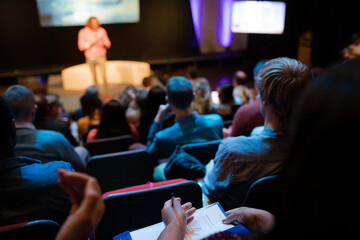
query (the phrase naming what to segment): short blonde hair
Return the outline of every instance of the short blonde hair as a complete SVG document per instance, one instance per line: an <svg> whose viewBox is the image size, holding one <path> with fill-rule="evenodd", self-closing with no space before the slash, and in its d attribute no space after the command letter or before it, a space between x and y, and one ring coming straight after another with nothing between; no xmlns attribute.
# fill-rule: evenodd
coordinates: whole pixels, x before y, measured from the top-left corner
<svg viewBox="0 0 360 240"><path fill-rule="evenodd" d="M294 59L283 57L279 57L266 62L259 72L257 82L258 87L262 101L265 101L266 106L270 107L273 113L277 116L279 123L287 125L291 120L293 111L298 101L300 95L308 84L313 80L313 76L311 70L304 64Z"/></svg>

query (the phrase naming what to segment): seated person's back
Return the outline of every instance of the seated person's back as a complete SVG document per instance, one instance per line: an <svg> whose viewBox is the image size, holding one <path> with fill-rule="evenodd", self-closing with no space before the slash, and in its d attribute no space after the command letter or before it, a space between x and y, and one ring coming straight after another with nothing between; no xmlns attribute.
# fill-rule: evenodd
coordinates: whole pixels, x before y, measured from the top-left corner
<svg viewBox="0 0 360 240"><path fill-rule="evenodd" d="M1 207L0 216L0 226L33 220L42 219L48 219L53 220L61 224L68 215L70 208L70 202L67 195L57 184L57 169L60 168L71 170L70 164L62 161L54 161L50 163L42 163L38 160L22 157L15 157L14 147L16 143L16 138L11 109L5 99L0 96L0 132L2 133L0 139L0 183L1 181L0 196Z"/></svg>
<svg viewBox="0 0 360 240"><path fill-rule="evenodd" d="M312 74L308 67L296 60L287 58L278 58L268 61L261 69L259 75L258 84L261 100L261 107L264 114L265 122L265 128L260 135L245 137L247 136L232 137L224 140L220 145L214 160L214 165L212 169L205 174L204 181L203 190L208 196L211 201L219 201L225 209L229 209L239 207L242 203L249 187L254 181L267 175L277 174L280 169L281 162L286 151L287 136L291 128L291 122L292 112L296 104L301 93L313 78Z"/></svg>
<svg viewBox="0 0 360 240"><path fill-rule="evenodd" d="M75 138L71 133L69 121L65 120L61 118L61 113L63 109L61 100L58 95L52 94L45 95L47 96L37 95L35 96L35 100L38 107L36 115L34 122L35 127L38 129L53 130L62 133L70 143L74 146L78 146L79 144Z"/></svg>
<svg viewBox="0 0 360 240"><path fill-rule="evenodd" d="M5 98L9 103L13 112L14 120L15 120L17 144L15 149L18 156L29 156L33 157L39 155L46 154L50 154L54 157L50 160L63 160L71 163L72 167L76 170L80 171L84 171L85 165L85 160L88 155L87 150L83 147L79 146L74 148L64 136L64 135L58 132L50 130L38 130L34 127L33 123L36 113L37 108L35 104L34 96L31 90L21 85L15 85L8 88L5 93Z"/></svg>
<svg viewBox="0 0 360 240"><path fill-rule="evenodd" d="M41 219L48 219L53 220L61 224L66 218L70 209L70 202L66 193L58 186L57 181L58 176L56 170L60 168L71 170L70 164L62 161L55 161L47 163L41 163L41 161L24 157L14 157L0 160L1 167L0 180L2 186L0 190L1 213L0 214L0 225L7 225L27 221Z"/></svg>
<svg viewBox="0 0 360 240"><path fill-rule="evenodd" d="M117 100L111 100L104 105L101 116L100 123L98 127L90 130L87 137L87 142L96 139L108 138L126 135L133 135L135 141L138 141L139 139L138 133L136 128L133 124L129 123L125 115L125 111L121 105Z"/></svg>
<svg viewBox="0 0 360 240"><path fill-rule="evenodd" d="M223 123L220 116L216 114L204 115L200 115L191 109L191 103L194 97L190 80L183 77L172 77L169 81L167 88L168 105L164 105L160 106L158 113L149 131L147 146L148 151L157 159L168 158L175 149L176 145L182 145L187 143L202 142L211 140L222 139L222 133ZM174 125L163 130L162 127L163 120L166 119L170 111L173 111L176 120Z"/></svg>

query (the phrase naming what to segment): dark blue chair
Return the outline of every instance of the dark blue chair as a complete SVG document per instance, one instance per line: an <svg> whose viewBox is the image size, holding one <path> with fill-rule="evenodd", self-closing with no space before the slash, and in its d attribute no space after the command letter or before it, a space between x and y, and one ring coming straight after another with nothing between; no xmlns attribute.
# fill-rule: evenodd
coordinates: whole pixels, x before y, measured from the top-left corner
<svg viewBox="0 0 360 240"><path fill-rule="evenodd" d="M136 150L117 153L108 154L92 156L89 160L86 167L86 172L97 179L101 187L103 192L115 190L121 188L142 184L146 183L148 181L152 181L153 169L153 160L149 153L145 150L141 149L142 150Z"/></svg>
<svg viewBox="0 0 360 240"><path fill-rule="evenodd" d="M49 240L54 240L60 228L59 224L51 220L35 220L37 221L32 221L16 224L0 227L0 239L4 240L11 239L11 240L16 239L26 239Z"/></svg>
<svg viewBox="0 0 360 240"><path fill-rule="evenodd" d="M92 156L110 153L125 151L127 151L129 147L133 142L134 144L134 139L132 135L124 135L122 136L112 137L108 138L96 139L88 142L84 145L89 151L91 155Z"/></svg>
<svg viewBox="0 0 360 240"><path fill-rule="evenodd" d="M222 140L223 139L217 139L219 140L214 140L200 143L196 143L186 144L182 146L182 149L189 154L199 160L202 164L206 165L210 160L214 158L217 151L219 145Z"/></svg>
<svg viewBox="0 0 360 240"><path fill-rule="evenodd" d="M165 202L171 198L171 194L174 193L175 197L179 197L182 199L182 203L191 202L195 208L202 208L202 191L200 186L194 181L185 180L181 182L135 191L110 194L111 195L105 193L104 201L106 206L106 210L95 232L96 240L111 239L115 236L125 231L129 231L141 228L161 222L161 211Z"/></svg>
<svg viewBox="0 0 360 240"><path fill-rule="evenodd" d="M279 177L276 175L270 175L272 176L267 176L259 179L252 184L249 188L244 200L243 205L244 206L265 210L275 214L277 213L277 205L279 200L280 188Z"/></svg>

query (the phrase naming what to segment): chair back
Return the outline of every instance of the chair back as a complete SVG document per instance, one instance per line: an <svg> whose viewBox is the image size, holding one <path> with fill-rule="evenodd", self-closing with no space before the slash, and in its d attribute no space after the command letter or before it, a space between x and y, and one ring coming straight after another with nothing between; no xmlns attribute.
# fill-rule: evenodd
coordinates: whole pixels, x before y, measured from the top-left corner
<svg viewBox="0 0 360 240"><path fill-rule="evenodd" d="M153 168L153 160L149 153L145 149L137 150L108 154L92 156L89 160L86 167L86 172L90 175L96 177L101 187L103 192L105 192L131 186L142 184L152 180Z"/></svg>
<svg viewBox="0 0 360 240"><path fill-rule="evenodd" d="M91 156L110 153L123 151L127 151L129 147L133 142L134 144L134 139L132 135L124 135L122 136L112 137L108 138L96 139L88 142L84 145L89 151L91 155Z"/></svg>
<svg viewBox="0 0 360 240"><path fill-rule="evenodd" d="M259 179L252 184L249 188L244 200L243 205L244 206L261 209L268 211L276 215L276 206L279 199L279 179L277 175L270 175L272 176L267 176Z"/></svg>
<svg viewBox="0 0 360 240"><path fill-rule="evenodd" d="M59 224L51 220L38 220L16 224L0 227L0 239L4 240L9 239L28 239L47 240L51 240L55 239L56 235L60 228Z"/></svg>
<svg viewBox="0 0 360 240"><path fill-rule="evenodd" d="M172 193L174 193L176 197L181 197L182 203L191 202L195 208L202 208L202 191L200 186L194 181L185 180L181 182L135 191L119 193L107 195L103 198L106 206L106 210L96 230L95 235L97 240L105 239L109 239L125 231L129 231L161 222L161 211L165 202L170 199Z"/></svg>
<svg viewBox="0 0 360 240"><path fill-rule="evenodd" d="M206 165L210 160L214 158L217 151L219 145L222 140L223 139L217 139L219 140L215 140L199 143L184 144L182 147L183 150L197 159L203 164Z"/></svg>

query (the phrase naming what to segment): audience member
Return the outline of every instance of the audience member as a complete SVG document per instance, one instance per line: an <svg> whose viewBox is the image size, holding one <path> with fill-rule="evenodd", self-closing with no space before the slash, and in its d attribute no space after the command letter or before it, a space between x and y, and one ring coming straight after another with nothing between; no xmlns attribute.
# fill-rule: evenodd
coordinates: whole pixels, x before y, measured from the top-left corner
<svg viewBox="0 0 360 240"><path fill-rule="evenodd" d="M293 135L284 162L283 167L279 175L280 191L278 206L279 210L277 217L263 210L245 207L236 208L227 212L228 216L223 222L230 223L236 220L248 228L252 234L250 239L350 239L357 235L357 212L359 199L355 190L358 185L356 162L353 157L357 155L357 141L354 141L353 136L360 132L358 121L360 117L356 106L360 101L360 62L352 60L338 65L327 71L307 88L301 98L294 114ZM166 227L161 236L167 239L184 239L186 221L191 220L191 215L189 207L180 208L179 202L175 202L175 207L171 208L170 200L164 204L162 215ZM204 239L245 239L249 239L247 236L232 235L228 233L219 233ZM344 160L343 164L339 164L339 160ZM341 139L341 141L334 141L334 139Z"/></svg>
<svg viewBox="0 0 360 240"><path fill-rule="evenodd" d="M60 99L57 95L49 94L44 97L38 96L37 98L35 95L35 101L38 107L37 111L36 116L38 116L40 111L40 117L35 117L34 126L38 129L53 130L62 133L73 146L78 146L79 144L71 132L69 122L61 119L62 103L61 105Z"/></svg>
<svg viewBox="0 0 360 240"><path fill-rule="evenodd" d="M33 121L36 114L37 106L35 103L34 95L32 91L26 87L19 85L13 85L8 88L5 93L5 97L11 106L15 120L17 145L16 143L15 150L17 155L28 156L40 156L44 154L51 154L55 159L70 162L73 168L78 171L84 171L85 166L85 162L89 155L88 151L83 147L79 146L74 148L64 136L64 135L58 132L50 130L37 130L33 124ZM51 159L40 159L45 162Z"/></svg>
<svg viewBox="0 0 360 240"><path fill-rule="evenodd" d="M186 78L187 78L193 83L199 79L197 67L193 66L188 66L186 70Z"/></svg>
<svg viewBox="0 0 360 240"><path fill-rule="evenodd" d="M194 101L192 103L192 109L196 111L200 114L209 114L213 112L212 110L211 95L211 88L209 83L207 79L205 78L200 78L194 82L193 85L193 91L195 95Z"/></svg>
<svg viewBox="0 0 360 240"><path fill-rule="evenodd" d="M251 131L255 127L264 125L264 117L260 111L261 101L257 84L256 83L254 85L257 95L254 101L248 104L241 106L236 112L233 119L232 125L230 129L230 136L239 136L243 135L246 136L250 136ZM267 60L262 60L257 63L253 70L254 80L256 82L258 79L258 74L261 68Z"/></svg>
<svg viewBox="0 0 360 240"><path fill-rule="evenodd" d="M84 134L88 132L91 129L98 126L100 122L101 111L102 107L102 103L98 96L90 93L87 93L83 96L82 96L80 100L83 111L85 116L78 119L77 123L78 127L78 136L85 142L86 138Z"/></svg>
<svg viewBox="0 0 360 240"><path fill-rule="evenodd" d="M249 103L250 97L247 93L247 88L246 84L248 80L248 77L245 71L241 70L239 70L235 72L235 73L232 80L233 90L233 94L234 100L236 104L241 105Z"/></svg>
<svg viewBox="0 0 360 240"><path fill-rule="evenodd" d="M358 204L360 200L356 191L359 184L358 173L355 160L358 153L358 143L354 138L360 131L360 126L358 122L360 115L357 107L360 103L360 60L350 60L332 67L309 86L298 106L294 119L294 136L289 147L289 153L285 160L282 173L280 175L280 187L283 193L279 202L279 216L276 216L276 221L273 239L285 238L300 239L350 239L357 235L358 218L356 213L359 209ZM340 208L335 211L334 206L338 206ZM306 228L300 228L305 222Z"/></svg>
<svg viewBox="0 0 360 240"><path fill-rule="evenodd" d="M212 202L219 201L225 209L230 209L241 205L250 184L261 177L278 173L283 159L289 134L292 114L294 108L302 91L313 79L312 74L308 67L296 60L283 57L273 59L265 63L259 73L257 81L261 99L261 109L264 115L264 129L260 135L247 137L246 136L232 137L225 139L221 143L213 161L214 165L212 169L207 172L204 178L203 190Z"/></svg>
<svg viewBox="0 0 360 240"><path fill-rule="evenodd" d="M360 132L358 121L360 115L356 107L360 102L360 62L356 60L350 60L336 65L328 70L307 88L301 98L294 114L293 135L288 148L288 152L284 160L283 167L279 175L279 185L280 193L277 204L278 212L275 218L265 211L244 207L237 208L227 212L229 216L223 222L228 223L237 221L245 225L250 231L260 233L257 239L350 239L357 234L358 217L355 213L358 209L359 196L355 190L358 185L356 162L353 158L357 155L357 141L354 141L353 136ZM334 206L341 206L341 209L334 210ZM341 139L341 141L334 141L334 139ZM339 160L344 161L339 165Z"/></svg>
<svg viewBox="0 0 360 240"><path fill-rule="evenodd" d="M352 40L353 38L353 43L351 44L347 47L343 49L341 53L342 53L343 58L350 59L359 58L360 56L360 33L356 32L358 33L353 33Z"/></svg>
<svg viewBox="0 0 360 240"><path fill-rule="evenodd" d="M155 86L160 86L158 87L164 88L164 85L160 79L154 74L153 74L149 76L144 78L142 84L145 89L147 92L150 91L151 88Z"/></svg>
<svg viewBox="0 0 360 240"><path fill-rule="evenodd" d="M120 93L119 97L119 101L123 108L126 109L127 109L130 103L134 98L136 94L137 90L134 86L130 85L129 85Z"/></svg>
<svg viewBox="0 0 360 240"><path fill-rule="evenodd" d="M66 194L57 184L57 169L62 168L72 170L70 163L59 161L54 161L47 163L41 163L41 161L25 157L15 157L16 131L11 108L4 98L0 96L0 169L0 183L1 181L0 196L1 207L0 216L0 226L8 225L38 219L48 219L53 220L61 224L67 216L70 209L70 202Z"/></svg>
<svg viewBox="0 0 360 240"><path fill-rule="evenodd" d="M97 87L93 85L90 86L85 89L84 95L83 93L82 97L86 94L91 94L96 95L100 100L101 98L100 93ZM82 108L81 107L77 109L76 108L74 119L74 121L76 121L80 118L85 116L85 115Z"/></svg>
<svg viewBox="0 0 360 240"><path fill-rule="evenodd" d="M221 116L225 120L229 120L233 119L233 108L236 104L234 100L233 93L233 87L230 83L225 83L220 85L217 89L218 94L220 103L215 108L215 112Z"/></svg>
<svg viewBox="0 0 360 240"><path fill-rule="evenodd" d="M140 139L139 142L146 145L148 133L151 125L152 124L157 113L160 105L165 104L166 104L166 99L165 101L166 94L165 90L158 86L154 86L149 91L145 101L144 107L141 114L140 118L139 127L139 135Z"/></svg>
<svg viewBox="0 0 360 240"><path fill-rule="evenodd" d="M148 92L145 90L139 90L133 91L131 88L128 92L132 99L129 104L126 110L125 114L128 121L138 127L139 125L142 110L144 109L145 102Z"/></svg>
<svg viewBox="0 0 360 240"><path fill-rule="evenodd" d="M146 91L150 91L150 90L153 86L153 81L152 76L148 76L148 77L143 78L142 84Z"/></svg>
<svg viewBox="0 0 360 240"><path fill-rule="evenodd" d="M107 102L103 107L99 126L90 130L87 136L87 142L96 139L106 138L119 136L126 135L133 135L135 141L139 141L139 135L135 126L127 121L124 110L120 104L117 100L112 100Z"/></svg>
<svg viewBox="0 0 360 240"><path fill-rule="evenodd" d="M191 103L194 97L191 82L184 77L177 76L171 78L167 86L167 98L168 104L164 105L161 105L152 125L151 125L148 136L147 149L149 153L157 159L168 158L172 153L177 145L181 145L193 142L202 142L210 140L222 139L222 131L223 123L221 118L218 114L200 115L191 109ZM176 119L175 124L165 129L162 128L163 121L170 114L174 114Z"/></svg>

